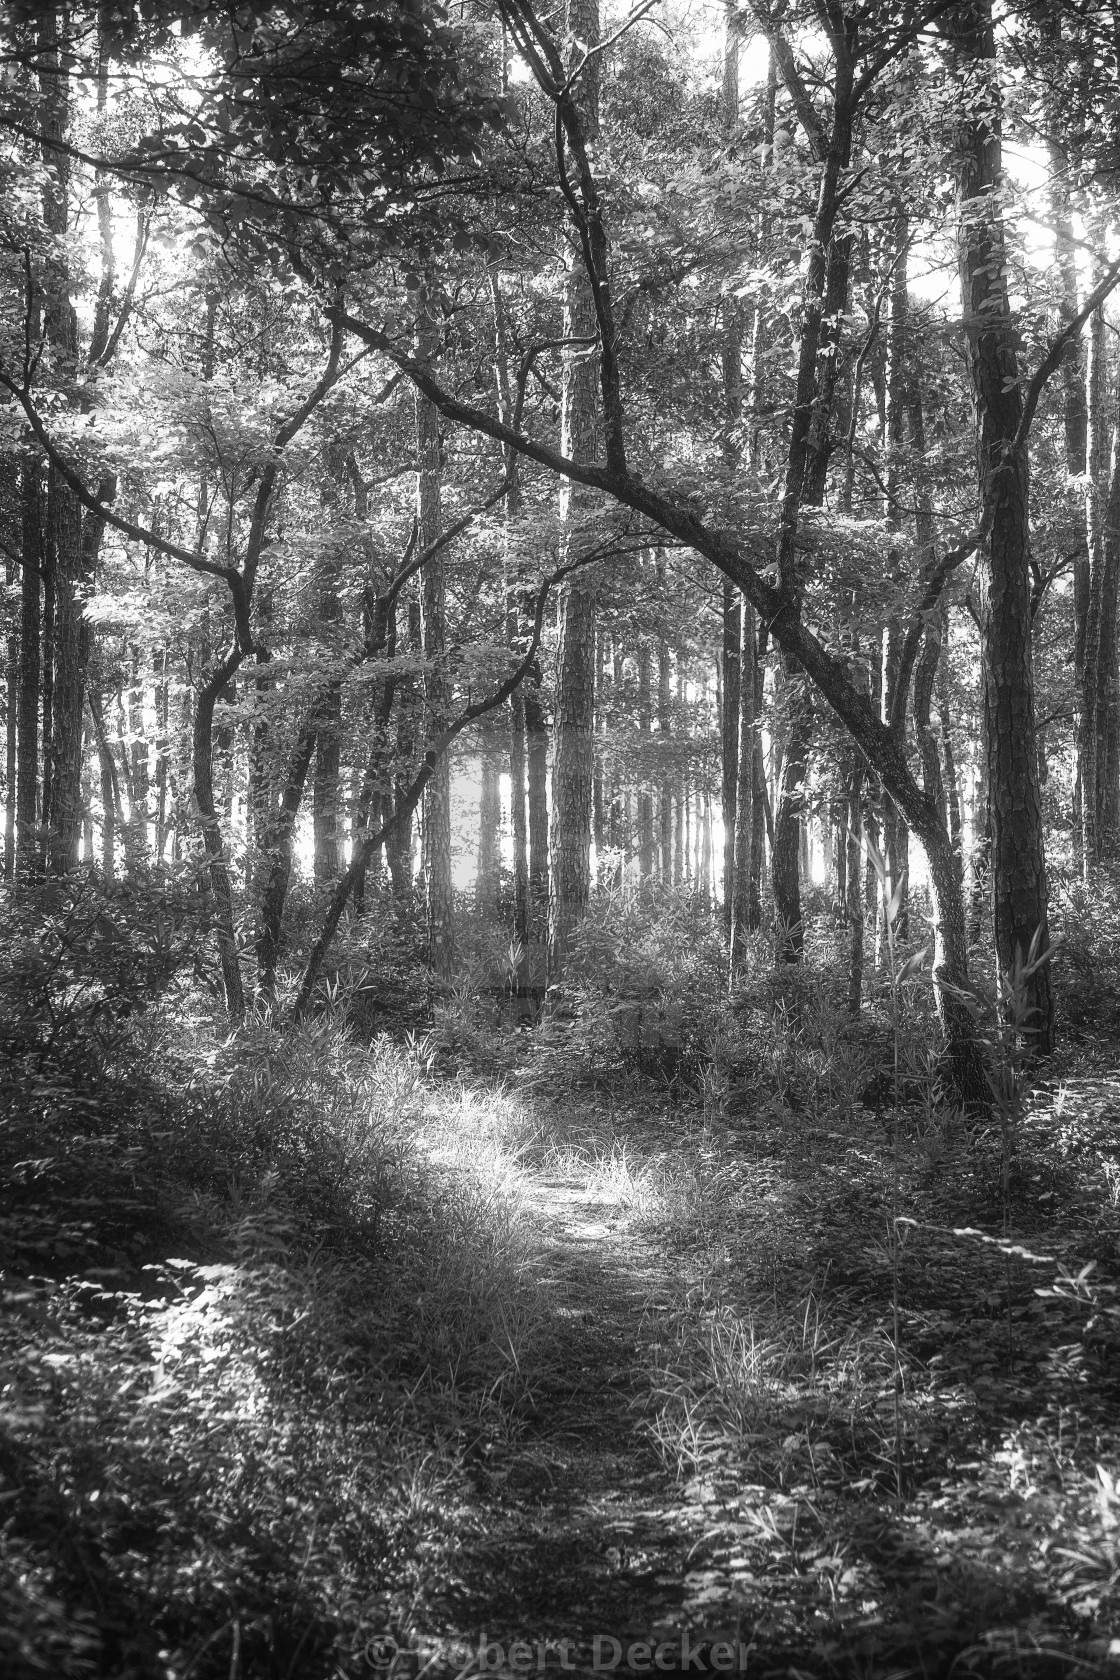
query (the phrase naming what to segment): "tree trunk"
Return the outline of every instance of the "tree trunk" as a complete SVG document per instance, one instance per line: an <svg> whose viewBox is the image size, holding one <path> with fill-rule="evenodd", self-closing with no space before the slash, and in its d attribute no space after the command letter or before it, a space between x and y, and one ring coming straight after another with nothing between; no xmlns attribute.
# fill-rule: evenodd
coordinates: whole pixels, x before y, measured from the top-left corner
<svg viewBox="0 0 1120 1680"><path fill-rule="evenodd" d="M547 923L549 868L548 759L548 723L540 697L541 674L539 664L535 664L524 684L529 868L529 891L533 940L540 939Z"/></svg>
<svg viewBox="0 0 1120 1680"><path fill-rule="evenodd" d="M863 763L858 753L853 753L847 789L846 884L846 917L849 927L848 1014L856 1018L861 1014L864 953L865 911L862 860L863 802L864 770Z"/></svg>
<svg viewBox="0 0 1120 1680"><path fill-rule="evenodd" d="M526 692L522 683L510 695L510 746L509 750L515 937L525 947L533 937L534 904L530 886L529 821L527 795L527 737ZM512 650L517 646L522 632L519 585L514 556L514 526L521 509L522 499L518 455L507 447L504 454L508 483L505 502L506 523L504 561L506 601L506 638ZM513 424L514 406L509 370L510 352L507 316L497 266L490 264L489 275L494 327L495 371L499 411L504 423ZM545 861L542 892L547 890L547 865Z"/></svg>
<svg viewBox="0 0 1120 1680"><path fill-rule="evenodd" d="M672 722L671 715L671 674L669 644L663 636L659 641L658 664L658 726L661 763L659 785L660 848L661 856L661 883L667 889L672 883L672 844L673 830L672 807L672 785L667 756L669 752ZM659 560L659 572L664 583L664 561Z"/></svg>
<svg viewBox="0 0 1120 1680"><path fill-rule="evenodd" d="M722 617L722 700L720 720L721 750L721 800L724 829L723 859L724 881L724 925L730 936L733 926L733 904L735 873L736 812L739 781L740 747L739 743L742 677L741 653L742 615L739 596L731 582L725 578L723 588Z"/></svg>
<svg viewBox="0 0 1120 1680"><path fill-rule="evenodd" d="M712 903L712 875L713 863L711 801L710 791L705 787L702 796L702 815L700 829L700 853L697 870L699 879L701 908L706 912L710 910Z"/></svg>
<svg viewBox="0 0 1120 1680"><path fill-rule="evenodd" d="M1109 397L1103 309L1093 313L1090 332L1088 390L1088 477L1086 497L1086 526L1088 542L1088 602L1082 643L1079 748L1083 871L1088 882L1101 862L1117 854L1117 794L1112 784L1116 773L1117 643L1116 639L1117 547L1114 532L1117 498L1115 448L1110 472L1107 411Z"/></svg>
<svg viewBox="0 0 1120 1680"><path fill-rule="evenodd" d="M594 761L594 597L576 581L567 582L562 596L555 692L555 733L549 942L553 960L559 963L589 900L592 785ZM573 251L568 270L563 327L565 339L585 341L564 350L561 425L561 451L579 463L599 458L598 359L585 344L597 338L597 321L590 281L581 255ZM567 0L569 56L574 68L599 41L599 0ZM599 54L593 52L572 88L587 143L594 145L599 133ZM566 479L561 489L562 559L575 560L581 540L576 529L595 502L587 492Z"/></svg>
<svg viewBox="0 0 1120 1680"><path fill-rule="evenodd" d="M980 945L983 937L985 917L989 911L991 895L991 840L990 791L987 753L981 743L978 751L974 795L969 927L969 943L975 947Z"/></svg>
<svg viewBox="0 0 1120 1680"><path fill-rule="evenodd" d="M1120 852L1120 671L1118 667L1117 630L1118 587L1120 583L1120 423L1113 430L1109 484L1105 515L1100 646L1097 667L1100 743L1097 756L1097 790L1098 800L1097 843L1101 857L1114 860Z"/></svg>
<svg viewBox="0 0 1120 1680"><path fill-rule="evenodd" d="M744 599L741 606L739 717L737 731L738 761L731 891L732 909L730 948L730 971L732 982L740 974L745 962L751 910L752 846L755 829L755 765L756 747L755 672L757 657L757 639L753 609Z"/></svg>
<svg viewBox="0 0 1120 1680"><path fill-rule="evenodd" d="M604 738L606 733L604 700L605 668L605 655L604 636L601 629L596 632L595 655L595 716L594 723L595 745L592 798L592 826L597 865L601 859L605 838L604 779Z"/></svg>
<svg viewBox="0 0 1120 1680"><path fill-rule="evenodd" d="M511 825L513 850L514 920L515 935L522 945L527 945L531 938L531 900L529 886L528 838L526 781L526 736L524 694L520 686L510 697L510 753Z"/></svg>
<svg viewBox="0 0 1120 1680"><path fill-rule="evenodd" d="M213 669L199 691L195 709L193 751L194 793L205 849L209 860L208 875L215 903L216 931L228 1018L233 1026L242 1022L245 1010L244 993L239 964L233 910L232 884L214 799L213 776L214 711L217 700L226 690L240 662L240 653L233 651Z"/></svg>
<svg viewBox="0 0 1120 1680"><path fill-rule="evenodd" d="M52 466L48 476L46 544L55 605L50 665L51 685L44 706L44 825L50 829L47 851L51 873L62 875L77 867L82 827L82 729L86 673L93 636L83 617L83 587L89 579L83 564L90 557L83 539L81 511L75 493ZM42 153L47 169L42 190L44 227L57 244L42 269L43 332L55 363L55 378L65 387L72 380L78 351L77 320L70 296L70 278L64 253L69 221L70 162L57 143L65 141L70 118L70 79L61 57L57 14L52 6L44 13L39 28Z"/></svg>
<svg viewBox="0 0 1120 1680"><path fill-rule="evenodd" d="M1078 307L1077 245L1074 236L1070 199L1070 160L1054 132L1047 137L1051 212L1054 227L1055 265L1059 285L1058 328L1063 329L1076 318ZM1083 735L1083 720L1085 641L1090 588L1089 542L1081 542L1073 559L1073 577L1075 705L1074 733L1076 754L1073 783L1073 833L1075 864L1084 869L1081 755ZM1071 480L1081 480L1087 471L1088 427L1086 356L1082 335L1076 334L1067 341L1061 360L1062 401L1065 466ZM1049 23L1058 46L1061 32L1060 16Z"/></svg>
<svg viewBox="0 0 1120 1680"><path fill-rule="evenodd" d="M960 859L962 854L962 813L959 780L952 734L951 702L948 675L948 659L943 656L938 663L936 685L941 741L944 760L944 781L946 792L946 809L950 838L955 853ZM948 639L948 616L942 609L941 620L941 639L944 647Z"/></svg>
<svg viewBox="0 0 1120 1680"><path fill-rule="evenodd" d="M449 989L454 977L453 909L449 761L446 753L440 755L427 788L424 817L427 863L426 873L430 967L437 986ZM428 740L435 739L447 725L450 711L450 686L446 669L446 589L443 551L439 551L424 563L422 579L423 648L425 659L425 731ZM441 522L441 472L439 414L432 403L416 393L416 438L419 467L417 490L418 547L423 552L439 537ZM418 323L418 355L429 361L437 350L436 326L430 303L424 301Z"/></svg>
<svg viewBox="0 0 1120 1680"><path fill-rule="evenodd" d="M687 763L677 769L675 780L675 796L672 881L674 888L680 887L685 880L687 855L687 837L686 818L687 796ZM683 674L678 671L677 682L677 704L683 709L685 688Z"/></svg>
<svg viewBox="0 0 1120 1680"><path fill-rule="evenodd" d="M91 687L89 695L90 710L93 717L99 765L102 809L102 873L107 884L111 884L115 875L115 842L120 810L120 795L113 756L106 741L100 699Z"/></svg>
<svg viewBox="0 0 1120 1680"><path fill-rule="evenodd" d="M790 713L789 736L784 756L775 825L772 877L777 926L777 955L779 962L797 962L803 954L804 939L800 893L799 865L805 802L804 785L812 733L813 712L809 689L803 678L788 679L786 694Z"/></svg>
<svg viewBox="0 0 1120 1680"><path fill-rule="evenodd" d="M1049 948L1046 869L1035 741L1034 692L1031 655L1031 579L1029 563L1029 469L1025 445L1016 443L1023 407L1017 349L1018 329L1010 308L1001 211L1001 114L990 0L967 0L953 16L950 27L964 74L985 90L984 105L960 123L957 153L959 180L959 259L965 330L965 353L976 415L979 485L985 505L992 515L980 612L986 731L990 757L994 931L1000 969L1008 972L1037 936L1042 951ZM1053 1000L1050 964L1044 961L1027 982L1031 1055L1047 1058L1053 1049Z"/></svg>
<svg viewBox="0 0 1120 1680"><path fill-rule="evenodd" d="M891 258L890 309L887 339L886 416L886 477L885 516L888 529L900 533L904 522L900 498L905 416L909 402L906 366L909 330L908 279L909 220L901 209L894 216L889 249ZM891 891L902 881L902 895L896 920L896 934L903 940L909 935L908 895L908 825L893 800L886 800L883 809L884 850ZM884 722L890 720L898 707L900 742L905 753L907 695L896 696L903 637L899 616L892 613L884 643L882 697ZM902 584L897 552L891 559L896 582ZM922 556L922 540L919 536L919 560ZM924 439L914 445L921 449Z"/></svg>
<svg viewBox="0 0 1120 1680"><path fill-rule="evenodd" d="M322 887L336 880L342 871L342 790L341 767L342 688L341 681L333 680L317 709L318 725L315 741L314 770L312 794L313 842L313 872L316 885ZM319 595L319 617L325 626L333 625L341 616L336 579L329 575L323 580ZM327 656L333 652L328 645Z"/></svg>
<svg viewBox="0 0 1120 1680"><path fill-rule="evenodd" d="M129 745L131 770L130 788L133 801L132 820L136 833L138 850L141 856L147 853L150 786L149 751L144 713L144 674L142 649L137 645L133 645L131 680L128 697Z"/></svg>
<svg viewBox="0 0 1120 1680"><path fill-rule="evenodd" d="M264 850L268 869L260 901L260 924L257 944L258 980L262 996L270 1001L275 999L278 960L282 947L283 916L291 877L295 825L316 743L318 730L318 714L313 713L301 730L296 742L280 794L278 809L272 812ZM322 709L330 709L328 699Z"/></svg>
<svg viewBox="0 0 1120 1680"><path fill-rule="evenodd" d="M764 754L760 728L756 727L754 734L752 808L750 852L750 876L748 910L748 926L751 932L761 928L762 912L762 889L768 821L768 803ZM760 657L756 656L754 700L753 710L756 720L762 719L765 675Z"/></svg>
<svg viewBox="0 0 1120 1680"><path fill-rule="evenodd" d="M93 644L92 626L84 616L84 592L92 582L105 519L88 512L83 520L75 497L68 487L57 485L54 511L56 598L54 681L51 748L51 802L50 871L59 876L78 867L82 822L83 719L87 676ZM116 479L108 474L99 485L98 497L108 503L116 495Z"/></svg>
<svg viewBox="0 0 1120 1680"><path fill-rule="evenodd" d="M13 615L10 621L6 642L6 707L5 800L3 870L4 878L11 883L15 873L17 731L20 654L17 621ZM9 601L14 595L17 570L16 559L9 553L5 567L5 578Z"/></svg>
<svg viewBox="0 0 1120 1680"><path fill-rule="evenodd" d="M501 850L500 842L501 812L499 765L494 744L485 740L482 744L478 855L476 881L476 912L484 921L493 922L497 920L499 906Z"/></svg>
<svg viewBox="0 0 1120 1680"><path fill-rule="evenodd" d="M642 881L646 881L653 875L654 859L654 838L653 801L650 786L649 764L652 722L652 660L650 648L643 637L638 654L638 686L639 732L642 739L639 802L639 870Z"/></svg>
<svg viewBox="0 0 1120 1680"><path fill-rule="evenodd" d="M156 857L159 864L164 862L169 823L169 800L171 793L171 771L169 725L169 659L167 647L163 647L159 652L155 690L156 734Z"/></svg>
<svg viewBox="0 0 1120 1680"><path fill-rule="evenodd" d="M36 457L25 458L21 476L22 527L19 697L17 725L16 874L21 880L31 872L35 861L39 779L39 720L41 604L40 597L42 546L40 462Z"/></svg>

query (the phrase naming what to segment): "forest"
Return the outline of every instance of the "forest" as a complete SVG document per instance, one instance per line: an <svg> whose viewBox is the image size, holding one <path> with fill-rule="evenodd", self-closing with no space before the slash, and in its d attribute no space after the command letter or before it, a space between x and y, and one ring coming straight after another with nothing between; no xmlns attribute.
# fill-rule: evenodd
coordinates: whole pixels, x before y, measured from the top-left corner
<svg viewBox="0 0 1120 1680"><path fill-rule="evenodd" d="M9 0L0 17L0 712L0 1669L16 1680L469 1680L488 1675L725 1673L796 1680L1057 1680L1120 1669L1120 4L1082 0Z"/></svg>

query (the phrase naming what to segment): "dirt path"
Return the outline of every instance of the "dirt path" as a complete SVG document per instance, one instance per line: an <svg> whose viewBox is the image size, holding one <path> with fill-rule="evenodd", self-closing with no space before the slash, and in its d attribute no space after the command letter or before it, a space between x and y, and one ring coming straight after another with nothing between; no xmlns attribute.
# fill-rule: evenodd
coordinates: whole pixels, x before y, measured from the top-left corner
<svg viewBox="0 0 1120 1680"><path fill-rule="evenodd" d="M575 1173L527 1175L524 1190L525 1216L536 1232L540 1285L551 1294L562 1357L532 1385L536 1410L526 1432L479 1472L480 1532L461 1558L459 1578L440 1600L446 1621L475 1643L481 1628L490 1644L487 1662L497 1663L493 1642L547 1642L546 1669L629 1673L628 1652L634 1640L660 1644L663 1671L679 1669L689 1561L705 1524L703 1509L685 1498L643 1429L643 1409L660 1321L677 1285L671 1260L583 1177ZM736 1637L734 1619L703 1626L706 1637ZM691 1660L690 1672L704 1672L704 1657Z"/></svg>

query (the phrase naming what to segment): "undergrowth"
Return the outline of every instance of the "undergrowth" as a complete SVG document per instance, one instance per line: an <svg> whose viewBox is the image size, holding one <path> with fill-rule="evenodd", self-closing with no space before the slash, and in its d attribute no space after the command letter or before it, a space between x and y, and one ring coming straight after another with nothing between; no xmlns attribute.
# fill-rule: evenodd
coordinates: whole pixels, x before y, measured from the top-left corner
<svg viewBox="0 0 1120 1680"><path fill-rule="evenodd" d="M366 1671L364 1642L384 1632L397 1599L456 1542L471 1462L516 1435L532 1402L531 1381L549 1363L548 1327L519 1214L517 1161L534 1131L519 1099L435 1082L424 1041L359 1043L337 1010L290 1029L263 1017L225 1039L187 987L137 978L127 926L109 930L114 960L84 961L89 917L105 914L82 894L38 926L21 923L2 1000L5 1041L0 1128L3 1395L0 1404L0 1665L6 1675L312 1676Z"/></svg>
<svg viewBox="0 0 1120 1680"><path fill-rule="evenodd" d="M386 993L367 981L353 935L319 1014L295 1027L263 1010L229 1037L195 971L209 933L203 896L160 885L150 902L78 889L8 918L0 988L3 1319L0 1323L0 1667L14 1676L283 1680L368 1674L370 1641L408 1624L432 1582L456 1582L465 1550L485 1546L486 1494L548 1426L550 1397L595 1374L580 1337L610 1349L610 1291L586 1301L591 1328L553 1304L531 1190L545 1181L576 1184L669 1281L635 1348L628 1322L635 1438L705 1515L682 1575L684 1612L694 1620L725 1613L800 1674L1050 1674L1107 1665L1120 1604L1120 1389L1120 1165L1111 1085L1069 1063L1032 1092L1014 1033L994 1017L986 1027L995 1105L988 1119L955 1109L940 1081L928 985L870 968L861 1018L850 1019L828 927L815 929L803 967L776 975L762 939L729 991L718 936L686 897L598 905L539 1025L516 1029L487 996L495 945L422 1031L374 1032ZM1105 932L1085 947L1095 1023L1106 1018L1118 971ZM416 993L403 946L392 996Z"/></svg>

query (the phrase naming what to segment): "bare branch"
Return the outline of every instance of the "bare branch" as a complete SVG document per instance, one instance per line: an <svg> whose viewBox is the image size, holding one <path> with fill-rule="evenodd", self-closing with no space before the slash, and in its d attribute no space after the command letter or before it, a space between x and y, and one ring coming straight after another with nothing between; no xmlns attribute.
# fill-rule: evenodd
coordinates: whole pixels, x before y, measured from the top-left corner
<svg viewBox="0 0 1120 1680"><path fill-rule="evenodd" d="M608 37L587 50L580 62L570 73L565 83L564 91L570 91L592 58L606 51L620 39L658 4L661 0L643 0L623 23Z"/></svg>
<svg viewBox="0 0 1120 1680"><path fill-rule="evenodd" d="M149 237L151 218L140 213L138 217L137 234L132 268L126 286L117 320L100 355L95 360L98 367L106 367L116 351L125 326L131 313L140 272Z"/></svg>

